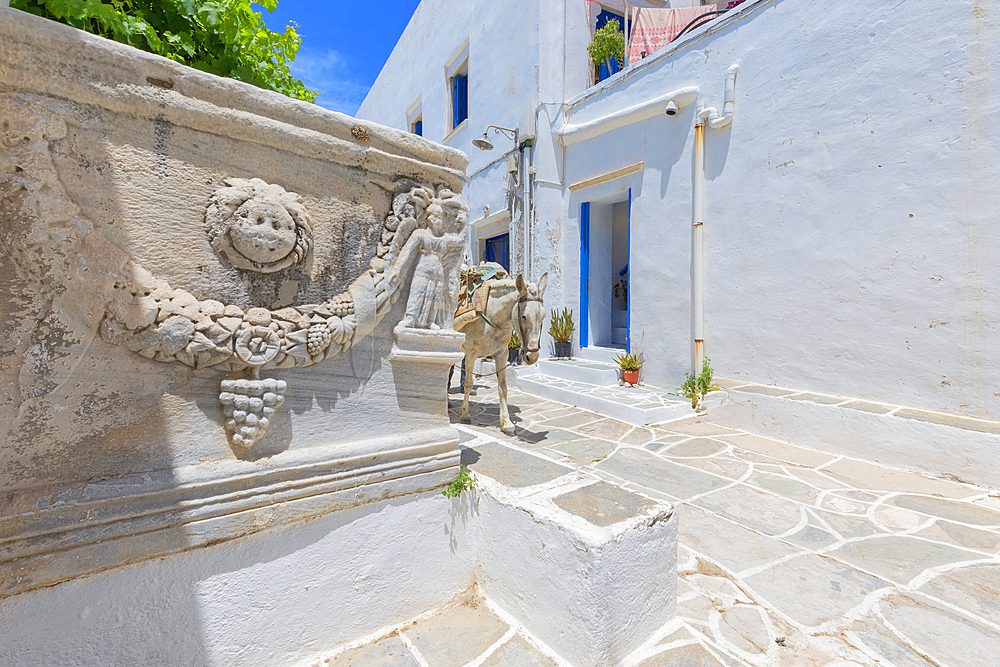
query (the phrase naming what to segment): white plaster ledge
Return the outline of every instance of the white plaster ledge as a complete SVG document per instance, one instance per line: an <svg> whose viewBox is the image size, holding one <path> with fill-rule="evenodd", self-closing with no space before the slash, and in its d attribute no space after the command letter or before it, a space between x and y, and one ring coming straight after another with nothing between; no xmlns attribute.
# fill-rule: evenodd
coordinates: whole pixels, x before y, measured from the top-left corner
<svg viewBox="0 0 1000 667"><path fill-rule="evenodd" d="M196 466L68 487L25 489L4 507L0 522L0 598L109 568L248 535L270 527L298 522L364 503L438 488L454 478L460 457L457 433L451 425L412 435L311 448L300 453L287 452L263 463L235 461L208 468Z"/></svg>

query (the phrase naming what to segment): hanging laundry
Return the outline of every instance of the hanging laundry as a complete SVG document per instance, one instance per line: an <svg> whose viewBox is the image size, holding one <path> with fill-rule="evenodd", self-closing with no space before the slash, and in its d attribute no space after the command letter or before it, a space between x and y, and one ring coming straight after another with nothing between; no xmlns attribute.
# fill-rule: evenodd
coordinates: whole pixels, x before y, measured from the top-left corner
<svg viewBox="0 0 1000 667"><path fill-rule="evenodd" d="M727 3L716 5L705 5L696 7L669 9L655 9L639 8L635 10L634 28L632 29L628 57L628 63L637 63L643 58L643 53L647 57L668 44L692 21L705 13L724 9Z"/></svg>

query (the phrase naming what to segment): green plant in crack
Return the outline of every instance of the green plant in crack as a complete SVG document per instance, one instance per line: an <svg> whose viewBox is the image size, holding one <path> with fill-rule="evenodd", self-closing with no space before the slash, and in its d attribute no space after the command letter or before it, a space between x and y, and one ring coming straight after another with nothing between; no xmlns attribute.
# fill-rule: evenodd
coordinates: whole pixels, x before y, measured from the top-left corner
<svg viewBox="0 0 1000 667"><path fill-rule="evenodd" d="M445 497L452 498L459 497L464 491L468 491L477 486L476 480L469 475L469 471L464 465L460 465L460 471L458 477L448 485L442 492Z"/></svg>
<svg viewBox="0 0 1000 667"><path fill-rule="evenodd" d="M706 357L703 361L703 365L701 373L697 376L690 373L685 374L685 381L677 391L678 395L683 396L691 400L693 409L697 409L707 394L712 391L716 391L720 389L718 386L712 386L713 370L710 365L710 359Z"/></svg>

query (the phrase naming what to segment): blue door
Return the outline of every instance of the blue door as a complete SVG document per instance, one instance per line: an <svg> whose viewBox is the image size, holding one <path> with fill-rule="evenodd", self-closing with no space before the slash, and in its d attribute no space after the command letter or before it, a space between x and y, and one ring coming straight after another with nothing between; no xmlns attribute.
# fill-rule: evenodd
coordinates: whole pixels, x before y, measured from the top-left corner
<svg viewBox="0 0 1000 667"><path fill-rule="evenodd" d="M580 228L580 305L579 328L579 344L581 348L588 346L589 337L588 333L589 327L589 288L590 248L590 203L584 201L581 205Z"/></svg>

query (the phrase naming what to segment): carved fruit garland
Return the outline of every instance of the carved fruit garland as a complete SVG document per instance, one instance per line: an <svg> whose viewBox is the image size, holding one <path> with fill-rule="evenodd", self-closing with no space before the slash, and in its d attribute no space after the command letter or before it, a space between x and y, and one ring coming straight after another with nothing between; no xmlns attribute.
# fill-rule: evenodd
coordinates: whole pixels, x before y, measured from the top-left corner
<svg viewBox="0 0 1000 667"><path fill-rule="evenodd" d="M51 142L67 136L66 121L54 115L48 103L31 97L16 100L17 113L12 115L0 103L0 145L0 185L22 193L31 210L60 211L60 215L28 215L24 219L31 227L30 233L9 235L2 240L19 275L39 285L50 299L58 297L81 306L77 315L98 328L104 339L150 359L235 375L251 370L253 379L227 380L220 393L232 395L232 414L226 414L234 445L247 446L260 437L283 396L276 379L273 392L266 390L272 380L258 378L263 370L310 366L345 350L372 331L406 287L403 251L414 231L428 228L428 207L444 205L449 215L468 215L468 208L459 196L444 187L411 187L409 183L393 199L391 213L385 218L378 247L369 267L345 292L319 304L307 304L275 310L243 308L211 299L201 299L152 275L101 232L63 188L52 157ZM312 249L312 223L299 195L258 179L230 179L209 198L204 218L210 246L237 270L276 272L304 261ZM237 407L237 396L247 396L247 410ZM84 266L102 266L102 271L79 270Z"/></svg>
<svg viewBox="0 0 1000 667"><path fill-rule="evenodd" d="M263 308L244 309L212 300L200 300L185 290L173 288L130 259L115 286L100 326L102 337L145 357L163 362L178 362L197 369L211 368L229 373L251 372L252 379L222 380L220 396L233 446L247 449L261 438L276 408L282 403L285 381L259 378L262 370L310 366L350 348L360 333L367 336L401 294L401 253L415 230L428 228L428 208L433 201L446 201L449 216L467 214L465 201L446 188L415 187L398 194L382 228L381 241L367 271L345 291L324 302L271 310ZM212 198L207 216L213 247L240 269L265 272L300 261L311 244L311 223L297 195L258 180L231 179ZM265 265L265 254L273 248L289 248L287 255ZM222 242L241 238L243 257ZM355 299L364 299L365 322L359 322Z"/></svg>

